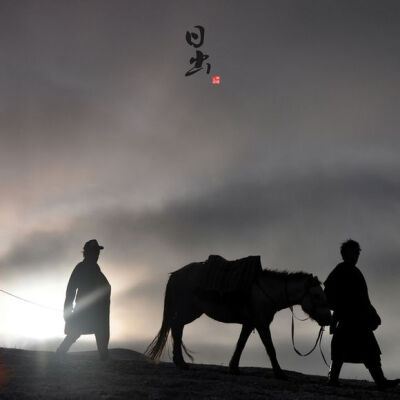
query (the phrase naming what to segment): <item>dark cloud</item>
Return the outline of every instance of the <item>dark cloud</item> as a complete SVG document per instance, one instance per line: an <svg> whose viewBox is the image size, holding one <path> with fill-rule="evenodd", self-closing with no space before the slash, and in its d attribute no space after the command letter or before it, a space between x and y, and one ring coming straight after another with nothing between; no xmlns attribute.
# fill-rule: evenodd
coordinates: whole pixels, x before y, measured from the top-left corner
<svg viewBox="0 0 400 400"><path fill-rule="evenodd" d="M13 247L1 258L0 267L3 271L10 269L8 272L20 274L29 270L34 270L40 273L49 267L49 263L54 263L68 257L70 250L70 240L65 232L53 232L37 231L25 236L15 243Z"/></svg>
<svg viewBox="0 0 400 400"><path fill-rule="evenodd" d="M290 265L294 268L309 260L328 262L325 255L328 248L330 254L336 253L341 240L353 235L361 236L360 241L367 254L374 254L377 245L383 254L393 242L397 227L392 224L392 211L396 206L399 196L397 179L360 172L338 177L332 174L315 173L305 176L286 176L271 182L248 181L231 183L214 190L204 191L199 196L176 199L160 209L150 209L139 212L128 209L97 209L78 216L63 232L34 232L15 243L14 247L3 257L2 265L22 265L53 262L72 253L72 248L79 249L85 238L96 237L106 244L107 256L119 263L139 261L156 266L161 262L166 268L170 256L174 262L180 258L184 261L191 257L205 258L208 254L217 251L231 257L245 256L250 253L260 253L281 266ZM392 251L380 259L389 268L396 263L397 252ZM279 246L279 254L268 255L268 248ZM313 244L322 234L324 239L316 249ZM373 264L381 256L379 252L371 260ZM371 231L377 236L370 246ZM310 238L299 236L306 231ZM380 207L380 213L372 212ZM296 248L296 254L290 254Z"/></svg>

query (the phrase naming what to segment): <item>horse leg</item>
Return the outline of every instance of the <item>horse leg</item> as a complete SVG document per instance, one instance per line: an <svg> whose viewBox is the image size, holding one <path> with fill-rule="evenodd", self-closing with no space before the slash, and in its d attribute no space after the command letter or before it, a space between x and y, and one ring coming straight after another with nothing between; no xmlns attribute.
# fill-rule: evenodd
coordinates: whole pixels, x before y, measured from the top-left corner
<svg viewBox="0 0 400 400"><path fill-rule="evenodd" d="M175 324L171 327L171 331L173 340L173 361L178 368L183 369L188 369L189 367L187 363L184 360L182 353L182 341L183 329L184 325L182 324Z"/></svg>
<svg viewBox="0 0 400 400"><path fill-rule="evenodd" d="M230 373L237 375L239 375L240 371L239 370L239 363L242 352L245 346L249 336L253 328L252 326L246 325L242 325L242 327L240 335L233 355L230 361L229 366Z"/></svg>
<svg viewBox="0 0 400 400"><path fill-rule="evenodd" d="M266 326L257 326L257 330L269 356L274 373L275 377L278 379L287 380L288 378L281 368L277 360L276 353L273 344L270 331L269 326L265 327Z"/></svg>

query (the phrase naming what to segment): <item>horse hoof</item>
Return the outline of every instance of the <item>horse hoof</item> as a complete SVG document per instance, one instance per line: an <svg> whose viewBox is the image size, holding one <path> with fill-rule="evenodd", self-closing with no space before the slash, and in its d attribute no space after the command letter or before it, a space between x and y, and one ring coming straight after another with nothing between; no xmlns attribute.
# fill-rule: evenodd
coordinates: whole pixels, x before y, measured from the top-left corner
<svg viewBox="0 0 400 400"><path fill-rule="evenodd" d="M187 370L189 369L189 365L186 363L178 363L180 364L176 364L176 367L181 370Z"/></svg>
<svg viewBox="0 0 400 400"><path fill-rule="evenodd" d="M339 381L336 379L329 379L327 383L326 384L327 386L334 387L339 387L341 386Z"/></svg>
<svg viewBox="0 0 400 400"><path fill-rule="evenodd" d="M233 375L237 375L236 376L240 375L240 369L237 367L229 367L229 373Z"/></svg>
<svg viewBox="0 0 400 400"><path fill-rule="evenodd" d="M283 380L288 381L289 379L287 375L282 371L278 371L280 372L275 372L274 374L276 379L281 380Z"/></svg>

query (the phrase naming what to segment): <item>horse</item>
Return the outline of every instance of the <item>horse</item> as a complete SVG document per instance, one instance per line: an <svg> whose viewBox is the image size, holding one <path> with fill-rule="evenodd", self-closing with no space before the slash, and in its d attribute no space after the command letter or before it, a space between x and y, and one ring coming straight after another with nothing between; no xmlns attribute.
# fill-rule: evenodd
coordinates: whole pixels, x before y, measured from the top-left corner
<svg viewBox="0 0 400 400"><path fill-rule="evenodd" d="M173 341L173 361L178 368L185 369L189 367L183 358L182 349L193 362L193 358L182 342L183 328L204 314L215 320L225 323L237 323L243 326L233 355L229 364L229 371L234 374L239 374L239 363L241 355L251 332L255 329L258 333L269 357L275 377L279 379L288 379L279 365L271 336L270 325L277 311L300 304L304 312L321 326L329 325L331 320L331 313L328 307L327 300L318 278L308 273L279 271L267 269L261 269L252 283L248 292L244 293L237 292L224 294L202 290L198 284L202 277L202 267L204 263L195 262L185 266L170 274L165 292L163 318L161 328L144 353L152 360L157 362L160 358L171 330Z"/></svg>

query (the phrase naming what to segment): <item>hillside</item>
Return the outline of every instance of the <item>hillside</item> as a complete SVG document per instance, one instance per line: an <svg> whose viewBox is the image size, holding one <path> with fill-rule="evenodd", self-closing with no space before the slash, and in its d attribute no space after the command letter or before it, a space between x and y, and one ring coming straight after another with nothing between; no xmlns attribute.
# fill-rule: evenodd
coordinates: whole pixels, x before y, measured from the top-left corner
<svg viewBox="0 0 400 400"><path fill-rule="evenodd" d="M70 353L66 362L55 362L53 358L54 353L2 348L0 352L0 381L2 386L0 399L44 399L48 400L55 399L176 399L342 399L400 399L400 388L393 389L384 393L377 391L371 382L352 380L344 380L341 388L331 388L325 385L326 377L311 376L289 371L290 382L276 381L270 369L254 368L243 368L241 376L231 376L225 367L212 365L192 365L190 371L178 371L172 363L162 363L155 365L148 363L143 355L134 351L122 349L111 350L112 360L102 363L98 361L96 352L88 352Z"/></svg>

